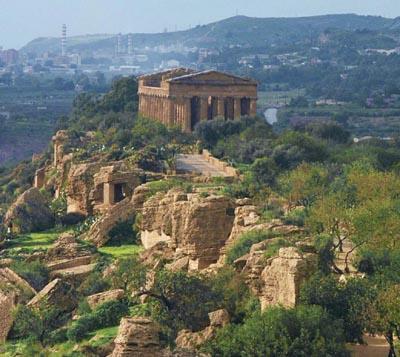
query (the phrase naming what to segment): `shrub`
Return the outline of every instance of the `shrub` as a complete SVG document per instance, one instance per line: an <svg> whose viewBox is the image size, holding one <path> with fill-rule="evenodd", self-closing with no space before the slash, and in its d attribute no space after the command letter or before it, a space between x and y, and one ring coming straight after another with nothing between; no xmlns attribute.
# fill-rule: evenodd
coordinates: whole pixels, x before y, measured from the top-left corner
<svg viewBox="0 0 400 357"><path fill-rule="evenodd" d="M131 220L123 221L118 223L112 228L108 234L109 238L111 239L107 242L107 246L120 246L123 244L137 244L137 234L136 230L134 226L134 219L129 219Z"/></svg>
<svg viewBox="0 0 400 357"><path fill-rule="evenodd" d="M12 264L11 269L23 278L37 291L42 290L48 283L50 279L49 276L49 272L48 268L44 264L39 261L27 262L17 261Z"/></svg>
<svg viewBox="0 0 400 357"><path fill-rule="evenodd" d="M295 309L288 310L279 307L271 308L245 321L244 325L229 325L218 332L217 337L205 346L204 350L214 356L228 357L233 356L249 357L260 356L333 356L340 357L349 356L345 344L343 329L340 322L334 320L320 307L313 306L307 307L301 306Z"/></svg>
<svg viewBox="0 0 400 357"><path fill-rule="evenodd" d="M285 224L295 225L301 227L303 227L305 223L306 215L306 210L304 209L297 209L290 211L284 218L283 220Z"/></svg>
<svg viewBox="0 0 400 357"><path fill-rule="evenodd" d="M270 243L262 256L266 259L276 256L279 251L280 248L286 247L290 246L290 243L286 240L282 238Z"/></svg>
<svg viewBox="0 0 400 357"><path fill-rule="evenodd" d="M124 301L110 301L103 304L90 313L81 317L75 322L72 325L68 330L67 335L69 340L76 341L80 341L86 337L88 333L96 330L100 328L111 327L118 324L121 318L129 314L128 302Z"/></svg>
<svg viewBox="0 0 400 357"><path fill-rule="evenodd" d="M342 284L332 275L325 276L319 273L310 278L304 285L301 290L301 302L310 305L317 305L323 308L331 316L333 320L339 320L343 322L345 337L347 342L362 342L362 336L365 330L368 321L368 309L371 301L375 299L375 292L373 286L367 279L354 278L349 280L346 284Z"/></svg>
<svg viewBox="0 0 400 357"><path fill-rule="evenodd" d="M64 324L66 321L67 316L62 314L59 309L43 304L37 308L31 309L23 305L18 305L13 312L14 324L10 333L10 336L15 339L29 339L33 341L37 341L44 345L50 342L52 332Z"/></svg>
<svg viewBox="0 0 400 357"><path fill-rule="evenodd" d="M91 295L105 291L110 288L110 283L105 279L103 277L101 273L97 271L96 271L92 273L81 283L81 284L78 289L78 292L85 296L87 296Z"/></svg>
<svg viewBox="0 0 400 357"><path fill-rule="evenodd" d="M243 234L238 240L229 250L227 254L227 264L231 264L237 259L243 256L249 252L252 245L277 236L279 235L275 232L263 231L252 231Z"/></svg>

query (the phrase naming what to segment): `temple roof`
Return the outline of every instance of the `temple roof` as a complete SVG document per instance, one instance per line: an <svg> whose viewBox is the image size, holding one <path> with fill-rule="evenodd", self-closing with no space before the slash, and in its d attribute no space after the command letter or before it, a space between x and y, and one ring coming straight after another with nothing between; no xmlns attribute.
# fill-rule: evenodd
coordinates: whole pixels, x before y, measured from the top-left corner
<svg viewBox="0 0 400 357"><path fill-rule="evenodd" d="M255 85L258 83L256 81L248 78L245 78L226 73L213 70L209 70L205 71L197 72L191 69L183 68L178 68L149 74L145 75L139 77L139 79L150 80L159 80L166 81L171 83L186 84L206 84L210 85L214 84L241 85Z"/></svg>
<svg viewBox="0 0 400 357"><path fill-rule="evenodd" d="M213 70L206 70L208 71L196 72L187 74L175 77L168 79L168 82L190 84L212 84L213 82L218 83L222 82L228 84L239 84L256 85L257 83L256 81L248 78L245 78L226 73Z"/></svg>

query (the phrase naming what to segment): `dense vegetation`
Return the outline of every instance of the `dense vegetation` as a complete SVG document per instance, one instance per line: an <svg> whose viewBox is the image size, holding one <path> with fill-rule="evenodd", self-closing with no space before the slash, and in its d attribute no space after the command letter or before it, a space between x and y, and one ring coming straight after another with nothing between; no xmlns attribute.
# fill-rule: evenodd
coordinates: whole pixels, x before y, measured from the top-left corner
<svg viewBox="0 0 400 357"><path fill-rule="evenodd" d="M146 278L148 269L133 252L124 257L112 244L109 248L113 254L105 254L98 250L96 270L78 287L79 319L72 322L71 317L44 306L34 310L20 306L16 310L17 321L10 336L25 343L23 354L27 355L36 349L57 348L69 342L94 343L87 340L98 329L116 326L121 316L149 316L160 324L162 345L173 346L179 330L200 331L208 325L208 313L224 307L230 314L232 323L220 330L216 337L200 348L217 356L347 356L346 343L362 342L365 333L383 335L391 346L391 357L396 353L396 337L400 338L400 252L399 248L400 208L400 148L397 140L354 143L344 127L333 121L308 124L277 134L262 118L246 118L236 121L217 120L199 123L193 135L184 134L177 128L167 128L161 124L137 116L136 79L128 78L115 83L110 93L102 97L85 94L76 98L73 113L58 124L78 137L83 132L91 131L93 140L87 145L71 146L77 160L123 160L145 170L167 173L173 168L176 153L192 149L197 140L216 156L229 162L241 171L242 179L234 183L216 181L220 193L233 198L250 197L259 208L262 220L269 221L276 218L303 228L305 233L288 237L257 231L245 234L228 251L226 266L214 275L190 274L168 271L161 262L154 272L154 283L149 286ZM243 276L234 269L234 261L250 251L251 245L270 239L274 242L265 253L266 260L276 255L279 248L308 242L318 254L318 271L302 287L300 305L294 308L273 307L261 312L260 305L246 284ZM21 249L12 256L16 261L14 269L39 289L47 282L48 272L41 264L21 262ZM84 303L87 296L110 288L123 289L126 297L119 302L106 303L92 310ZM6 204L30 182L27 178L17 178L14 172L2 178L2 197ZM135 243L138 215L135 222L119 225L113 233L121 243ZM152 182L153 193L179 186L190 192L195 184L173 179ZM352 262L347 255L343 267L337 264L336 255L348 243L356 257ZM356 268L359 274L347 275L346 282L340 281L339 276L349 273ZM32 175L33 163L20 166ZM110 273L103 274L112 261L114 267ZM147 298L143 304L141 298L144 294ZM83 229L84 221L76 230Z"/></svg>

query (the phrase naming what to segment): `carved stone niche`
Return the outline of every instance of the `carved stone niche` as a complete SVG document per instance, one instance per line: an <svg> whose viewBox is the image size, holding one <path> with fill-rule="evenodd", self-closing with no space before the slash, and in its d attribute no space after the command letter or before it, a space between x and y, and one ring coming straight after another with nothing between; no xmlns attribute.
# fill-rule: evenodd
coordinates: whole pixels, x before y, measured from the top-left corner
<svg viewBox="0 0 400 357"><path fill-rule="evenodd" d="M111 207L127 198L131 198L135 188L141 184L141 178L142 174L141 170L129 171L125 164L119 162L112 165L101 168L99 172L94 175L94 190L90 193L94 208L94 212L102 212L106 211Z"/></svg>

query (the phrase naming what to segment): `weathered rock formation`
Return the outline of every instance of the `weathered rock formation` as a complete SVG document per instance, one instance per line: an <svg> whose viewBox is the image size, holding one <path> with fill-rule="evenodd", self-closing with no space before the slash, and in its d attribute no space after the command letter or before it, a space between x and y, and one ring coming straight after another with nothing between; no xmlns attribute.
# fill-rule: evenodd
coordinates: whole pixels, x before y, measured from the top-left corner
<svg viewBox="0 0 400 357"><path fill-rule="evenodd" d="M238 269L242 271L248 284L255 295L259 297L262 309L272 305L281 305L287 307L294 307L298 302L301 285L317 270L317 255L313 253L302 253L299 248L293 247L281 248L277 256L272 258L266 259L264 256L265 250L279 238L272 239L253 245L249 254L237 260L235 263Z"/></svg>
<svg viewBox="0 0 400 357"><path fill-rule="evenodd" d="M207 341L213 338L216 334L219 329L229 324L230 320L229 314L226 310L222 309L209 314L210 325L203 330L199 332L192 332L188 330L184 330L180 331L176 340L176 344L178 348L185 350L195 350Z"/></svg>
<svg viewBox="0 0 400 357"><path fill-rule="evenodd" d="M317 269L317 255L310 253L301 253L296 247L280 248L278 256L269 260L267 265L261 275L261 280L263 284L262 293L260 298L262 310L268 306L279 304L288 307L294 307L298 302L300 292L300 288L303 282L311 276Z"/></svg>
<svg viewBox="0 0 400 357"><path fill-rule="evenodd" d="M13 319L12 312L15 306L15 300L13 295L6 295L0 291L0 344L4 343L11 328L13 323Z"/></svg>
<svg viewBox="0 0 400 357"><path fill-rule="evenodd" d="M29 307L36 308L41 307L43 303L48 306L52 306L57 308L63 312L72 312L76 308L78 304L78 300L77 295L72 286L68 283L60 279L55 279L43 288L28 304Z"/></svg>
<svg viewBox="0 0 400 357"><path fill-rule="evenodd" d="M121 321L117 338L115 340L115 348L111 357L163 357L165 354L160 345L159 335L160 331L156 323L147 318L141 317L134 318L123 318Z"/></svg>
<svg viewBox="0 0 400 357"><path fill-rule="evenodd" d="M103 216L96 222L92 226L85 236L85 239L100 247L107 243L110 238L109 233L118 223L127 221L133 219L136 213L141 210L145 201L149 190L147 185L141 185L136 187L131 198L127 197L122 201L108 208L108 210L104 212Z"/></svg>
<svg viewBox="0 0 400 357"><path fill-rule="evenodd" d="M61 260L90 256L92 253L92 251L78 242L74 235L70 233L62 233L47 252L46 255L46 260L50 262Z"/></svg>
<svg viewBox="0 0 400 357"><path fill-rule="evenodd" d="M2 268L0 271L0 344L4 342L13 324L13 317L12 312L17 303L24 303L37 293L25 280L18 276L15 272L8 268Z"/></svg>
<svg viewBox="0 0 400 357"><path fill-rule="evenodd" d="M111 207L98 221L96 221L90 229L85 236L85 239L93 243L98 247L105 245L110 238L109 235L110 231L119 223L127 221L133 219L136 211L134 206L129 198L128 198Z"/></svg>
<svg viewBox="0 0 400 357"><path fill-rule="evenodd" d="M252 231L269 231L278 233L284 235L289 235L302 232L304 230L298 226L288 225L284 224L280 219L274 219L266 222L262 221L257 206L251 204L251 200L247 199L236 200L235 218L230 235L225 245L221 248L220 252L219 265L223 265L225 262L226 254L228 251L243 234Z"/></svg>
<svg viewBox="0 0 400 357"><path fill-rule="evenodd" d="M2 268L0 271L0 290L5 294L12 294L17 302L24 302L28 299L32 298L37 292L31 287L29 283L16 274L15 272L8 268Z"/></svg>
<svg viewBox="0 0 400 357"><path fill-rule="evenodd" d="M90 194L94 186L94 176L100 169L101 165L98 163L84 163L80 164L72 165L69 171L66 190L67 202L67 212L79 214L86 216L93 214L93 209Z"/></svg>
<svg viewBox="0 0 400 357"><path fill-rule="evenodd" d="M124 296L124 290L120 289L115 289L117 290L112 290L92 295L87 297L87 301L90 307L93 309L98 306L106 302L116 300L121 300Z"/></svg>
<svg viewBox="0 0 400 357"><path fill-rule="evenodd" d="M13 231L18 234L44 230L51 228L54 224L54 216L47 204L46 200L39 190L36 188L31 188L23 193L9 209L6 214L5 219L5 225L11 226Z"/></svg>
<svg viewBox="0 0 400 357"><path fill-rule="evenodd" d="M227 240L233 225L235 204L228 197L212 195L205 197L198 193L187 194L180 190L174 189L165 194L160 192L144 203L142 213L141 228L141 237L144 247L148 249L160 242L165 242L175 250L176 258L189 257L189 270L205 269L210 265L217 262L220 250Z"/></svg>

